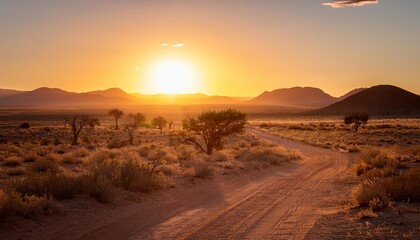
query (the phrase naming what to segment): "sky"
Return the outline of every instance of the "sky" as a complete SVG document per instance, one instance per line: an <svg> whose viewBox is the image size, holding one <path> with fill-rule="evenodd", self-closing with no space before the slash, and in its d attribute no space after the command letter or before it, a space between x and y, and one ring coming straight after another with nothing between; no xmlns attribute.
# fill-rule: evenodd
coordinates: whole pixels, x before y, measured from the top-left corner
<svg viewBox="0 0 420 240"><path fill-rule="evenodd" d="M420 95L420 0L280 0L149 0L0 0L0 88L31 90L42 86L55 87L78 92L118 87L126 91L149 94L173 90L180 93L199 92L211 95L256 96L264 91L297 86L308 86L317 87L334 96L339 96L355 88L384 84L393 84Z"/></svg>

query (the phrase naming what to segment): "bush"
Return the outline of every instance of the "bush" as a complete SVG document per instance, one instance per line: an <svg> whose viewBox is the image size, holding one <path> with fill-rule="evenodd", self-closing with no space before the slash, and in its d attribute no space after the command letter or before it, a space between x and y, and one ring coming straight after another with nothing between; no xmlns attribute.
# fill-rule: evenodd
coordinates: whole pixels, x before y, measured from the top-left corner
<svg viewBox="0 0 420 240"><path fill-rule="evenodd" d="M59 168L58 164L54 159L48 158L38 158L31 167L30 169L34 172L47 172L47 171L55 173L58 172Z"/></svg>
<svg viewBox="0 0 420 240"><path fill-rule="evenodd" d="M66 199L70 199L74 197L74 195L81 192L80 177L68 174L58 174L51 172L44 173L32 173L27 175L24 179L13 182L11 187L15 191L23 196L30 195L35 195L39 197L46 196L51 196L56 199L61 200Z"/></svg>
<svg viewBox="0 0 420 240"><path fill-rule="evenodd" d="M420 169L419 167L415 169L411 169L404 172L399 176L397 176L383 180L383 186L385 190L389 193L393 200L403 200L416 201L420 201L420 185L419 187L420 179Z"/></svg>
<svg viewBox="0 0 420 240"><path fill-rule="evenodd" d="M13 167L20 166L22 163L22 159L18 157L13 156L11 157L6 158L3 162L3 166Z"/></svg>
<svg viewBox="0 0 420 240"><path fill-rule="evenodd" d="M194 172L194 177L203 178L209 178L213 176L214 174L214 169L207 163L203 161L197 161L192 164L192 165Z"/></svg>
<svg viewBox="0 0 420 240"><path fill-rule="evenodd" d="M376 201L380 201L382 202L384 207L388 206L389 204L389 199L388 195L383 186L379 181L367 180L365 180L362 184L358 185L354 190L353 188L353 196L358 206L369 206L372 200Z"/></svg>
<svg viewBox="0 0 420 240"><path fill-rule="evenodd" d="M19 126L19 128L26 129L30 128L30 127L29 123L24 122L26 123L21 123Z"/></svg>
<svg viewBox="0 0 420 240"><path fill-rule="evenodd" d="M45 213L49 214L62 212L61 207L52 199L45 196L26 195L22 195L14 191L8 191L0 190L0 221L11 215L16 215L28 218L28 217L32 217L39 213Z"/></svg>

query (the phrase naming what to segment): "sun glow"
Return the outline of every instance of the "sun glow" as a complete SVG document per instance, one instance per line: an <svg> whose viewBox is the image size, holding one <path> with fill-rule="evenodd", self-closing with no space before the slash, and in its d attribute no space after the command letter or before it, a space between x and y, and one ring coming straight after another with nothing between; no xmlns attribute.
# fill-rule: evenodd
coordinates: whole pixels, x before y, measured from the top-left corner
<svg viewBox="0 0 420 240"><path fill-rule="evenodd" d="M176 59L166 59L157 62L151 67L148 79L147 89L146 91L150 93L180 94L191 93L195 93L200 91L200 82L198 78L197 74L191 66L191 65L184 61Z"/></svg>

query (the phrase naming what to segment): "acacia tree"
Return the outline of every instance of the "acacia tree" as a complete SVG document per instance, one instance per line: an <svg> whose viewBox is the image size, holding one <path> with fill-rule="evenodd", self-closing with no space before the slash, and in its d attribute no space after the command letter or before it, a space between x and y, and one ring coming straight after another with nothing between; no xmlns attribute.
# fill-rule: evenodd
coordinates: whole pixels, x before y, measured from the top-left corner
<svg viewBox="0 0 420 240"><path fill-rule="evenodd" d="M89 118L88 120L88 124L87 124L91 130L93 130L95 126L100 126L100 123L98 118Z"/></svg>
<svg viewBox="0 0 420 240"><path fill-rule="evenodd" d="M85 115L80 116L75 114L71 120L67 118L66 119L66 123L67 123L71 126L71 130L73 135L72 145L77 145L80 132L84 129L83 128L87 126L89 121L89 116Z"/></svg>
<svg viewBox="0 0 420 240"><path fill-rule="evenodd" d="M157 127L160 131L161 135L163 132L163 127L167 124L167 120L161 116L159 116L152 119L152 125Z"/></svg>
<svg viewBox="0 0 420 240"><path fill-rule="evenodd" d="M116 108L114 109L109 110L108 115L113 116L115 119L116 127L117 131L119 128L118 123L118 119L122 116L124 115L123 111L120 110Z"/></svg>
<svg viewBox="0 0 420 240"><path fill-rule="evenodd" d="M145 119L146 119L144 114L140 113L135 113L137 114L128 114L128 116L130 119L132 123L131 122L132 127L136 128L136 129L142 125L145 121Z"/></svg>
<svg viewBox="0 0 420 240"><path fill-rule="evenodd" d="M357 132L359 127L363 124L365 124L368 122L369 118L369 114L367 113L353 113L344 117L344 122L347 126L348 125L354 124L354 128L355 132Z"/></svg>
<svg viewBox="0 0 420 240"><path fill-rule="evenodd" d="M196 117L198 118L189 117L183 121L183 128L186 130L191 132L196 135L201 136L205 144L205 148L193 137L185 139L186 141L194 144L200 149L207 154L211 155L214 149L218 147L222 148L222 138L224 137L243 132L246 122L246 114L245 114L234 109L226 109L228 110L212 111L207 111L203 112Z"/></svg>

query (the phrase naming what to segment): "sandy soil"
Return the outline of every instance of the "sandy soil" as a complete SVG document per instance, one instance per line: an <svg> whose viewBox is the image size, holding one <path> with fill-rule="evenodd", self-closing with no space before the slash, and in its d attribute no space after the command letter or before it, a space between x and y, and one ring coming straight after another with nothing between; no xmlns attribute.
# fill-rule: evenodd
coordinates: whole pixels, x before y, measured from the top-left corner
<svg viewBox="0 0 420 240"><path fill-rule="evenodd" d="M213 180L199 180L168 190L139 197L138 202L124 201L118 203L101 205L87 200L73 203L73 209L62 216L53 216L30 220L24 219L15 224L8 223L1 225L0 239L285 239L322 238L325 231L311 231L315 224L325 227L325 222L320 221L325 217L345 211L343 202L348 196L351 187L355 183L350 180L352 156L283 139L250 128L248 131L262 138L292 149L298 149L305 157L301 160L281 166L259 171L251 171L246 173L216 176ZM330 234L325 237L335 237Z"/></svg>

